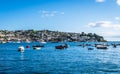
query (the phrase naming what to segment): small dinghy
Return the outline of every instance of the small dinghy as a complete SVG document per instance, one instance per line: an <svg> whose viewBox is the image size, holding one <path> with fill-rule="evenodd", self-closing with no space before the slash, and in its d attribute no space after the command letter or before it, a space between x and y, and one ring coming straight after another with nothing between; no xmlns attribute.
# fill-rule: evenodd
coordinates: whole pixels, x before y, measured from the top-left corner
<svg viewBox="0 0 120 74"><path fill-rule="evenodd" d="M42 47L33 47L33 49L38 50L42 49L40 48Z"/></svg>
<svg viewBox="0 0 120 74"><path fill-rule="evenodd" d="M88 48L88 50L94 50L94 48Z"/></svg>
<svg viewBox="0 0 120 74"><path fill-rule="evenodd" d="M42 46L43 48L44 46L37 45L32 47L34 48L32 49L39 50L40 50Z"/></svg>
<svg viewBox="0 0 120 74"><path fill-rule="evenodd" d="M24 52L24 47L23 46L19 46L18 49L19 52Z"/></svg>

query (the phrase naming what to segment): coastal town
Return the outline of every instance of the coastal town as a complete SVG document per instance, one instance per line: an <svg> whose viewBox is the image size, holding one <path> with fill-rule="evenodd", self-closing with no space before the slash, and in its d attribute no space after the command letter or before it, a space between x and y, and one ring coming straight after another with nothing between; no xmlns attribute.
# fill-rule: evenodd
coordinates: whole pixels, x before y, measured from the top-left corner
<svg viewBox="0 0 120 74"><path fill-rule="evenodd" d="M86 41L91 42L89 41L98 42L104 42L106 41L103 37L98 35L94 33L86 33L82 32L80 33L64 32L55 31L45 30L36 30L30 29L32 30L18 30L12 31L4 30L0 30L0 40L1 44L3 42L36 42L34 41L41 42L60 42L64 41L71 42L75 41L84 42L88 42Z"/></svg>

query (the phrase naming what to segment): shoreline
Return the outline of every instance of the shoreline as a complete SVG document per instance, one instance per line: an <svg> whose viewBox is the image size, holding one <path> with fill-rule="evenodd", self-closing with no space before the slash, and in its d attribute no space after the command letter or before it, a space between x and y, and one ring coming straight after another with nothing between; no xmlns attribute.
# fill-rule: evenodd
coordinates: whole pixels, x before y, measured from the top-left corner
<svg viewBox="0 0 120 74"><path fill-rule="evenodd" d="M55 31L45 30L20 30L12 31L4 30L0 30L0 42L24 42L22 41L29 42L37 41L40 42L65 42L63 41L68 42L76 42L74 41L79 42L88 42L86 41L91 42L105 42L108 40L105 40L103 36L100 36L94 33L86 33L82 32L80 33L64 32Z"/></svg>

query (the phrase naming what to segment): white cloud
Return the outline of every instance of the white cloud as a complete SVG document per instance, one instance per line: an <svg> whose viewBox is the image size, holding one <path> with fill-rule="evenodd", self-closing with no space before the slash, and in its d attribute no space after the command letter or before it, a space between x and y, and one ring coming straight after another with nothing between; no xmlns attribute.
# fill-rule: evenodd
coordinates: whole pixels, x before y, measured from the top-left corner
<svg viewBox="0 0 120 74"><path fill-rule="evenodd" d="M117 0L116 2L120 7L120 0Z"/></svg>
<svg viewBox="0 0 120 74"><path fill-rule="evenodd" d="M113 30L103 30L105 31L100 31L98 34L102 36L105 36L103 37L109 41L116 41L120 40L120 36L119 31Z"/></svg>
<svg viewBox="0 0 120 74"><path fill-rule="evenodd" d="M111 30L107 31L103 31L100 33L105 35L103 36L110 37L117 37L119 34L120 36L119 32L115 32Z"/></svg>
<svg viewBox="0 0 120 74"><path fill-rule="evenodd" d="M99 21L97 22L93 22L88 24L89 28L92 28L90 29L95 30L96 33L103 36L104 37L106 38L104 39L110 39L108 40L112 39L110 40L114 39L115 40L116 39L117 41L118 37L120 41L120 32L119 34L120 30L120 23L118 24L114 23L110 21Z"/></svg>
<svg viewBox="0 0 120 74"><path fill-rule="evenodd" d="M120 18L120 17L115 17L115 20L119 20Z"/></svg>
<svg viewBox="0 0 120 74"><path fill-rule="evenodd" d="M114 30L110 29L108 30L100 31L98 34L105 37L105 39L110 40L108 41L119 40L120 42L120 33L119 32L120 30Z"/></svg>
<svg viewBox="0 0 120 74"><path fill-rule="evenodd" d="M107 0L96 0L96 2L101 3L105 2ZM120 0L115 0L117 5L120 6Z"/></svg>
<svg viewBox="0 0 120 74"><path fill-rule="evenodd" d="M64 15L64 12L56 11L50 11L42 10L41 12L40 10L41 16L42 17L54 17L52 16L61 15L59 14Z"/></svg>
<svg viewBox="0 0 120 74"><path fill-rule="evenodd" d="M61 12L61 14L66 14L63 12Z"/></svg>
<svg viewBox="0 0 120 74"><path fill-rule="evenodd" d="M49 11L48 11L47 11L44 10L40 12L44 13L49 13Z"/></svg>
<svg viewBox="0 0 120 74"><path fill-rule="evenodd" d="M96 2L105 2L105 0L96 0Z"/></svg>
<svg viewBox="0 0 120 74"><path fill-rule="evenodd" d="M113 24L112 22L108 21L98 21L100 22L96 22L92 23L94 22L88 24L89 27L98 28L104 28L111 29L120 30L120 24Z"/></svg>

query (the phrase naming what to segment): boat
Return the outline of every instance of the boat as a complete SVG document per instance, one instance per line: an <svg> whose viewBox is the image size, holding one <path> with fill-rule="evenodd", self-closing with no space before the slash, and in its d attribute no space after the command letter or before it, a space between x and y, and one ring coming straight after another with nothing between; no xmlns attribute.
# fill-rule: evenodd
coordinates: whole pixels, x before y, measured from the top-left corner
<svg viewBox="0 0 120 74"><path fill-rule="evenodd" d="M113 48L116 48L118 46L116 44L112 44Z"/></svg>
<svg viewBox="0 0 120 74"><path fill-rule="evenodd" d="M55 46L56 49L63 49L68 48L68 44L65 44L61 45Z"/></svg>
<svg viewBox="0 0 120 74"><path fill-rule="evenodd" d="M40 49L42 49L40 48L45 46L43 45L35 45L34 44L33 49L38 49L36 50Z"/></svg>
<svg viewBox="0 0 120 74"><path fill-rule="evenodd" d="M99 49L108 49L106 45L98 44L100 45L96 45L96 48Z"/></svg>
<svg viewBox="0 0 120 74"><path fill-rule="evenodd" d="M54 47L57 49L63 49L65 48L61 45L57 46Z"/></svg>
<svg viewBox="0 0 120 74"><path fill-rule="evenodd" d="M85 44L78 44L78 46L86 47L85 46L87 45Z"/></svg>
<svg viewBox="0 0 120 74"><path fill-rule="evenodd" d="M5 41L0 41L0 44L5 44L7 42Z"/></svg>
<svg viewBox="0 0 120 74"><path fill-rule="evenodd" d="M24 52L24 47L23 46L19 46L18 49L19 52Z"/></svg>
<svg viewBox="0 0 120 74"><path fill-rule="evenodd" d="M42 49L40 48L42 47L33 47L33 49L38 50Z"/></svg>
<svg viewBox="0 0 120 74"><path fill-rule="evenodd" d="M43 41L41 43L45 44L47 43Z"/></svg>
<svg viewBox="0 0 120 74"><path fill-rule="evenodd" d="M94 50L94 48L88 48L88 50Z"/></svg>
<svg viewBox="0 0 120 74"><path fill-rule="evenodd" d="M44 47L44 45L35 45L32 47Z"/></svg>

